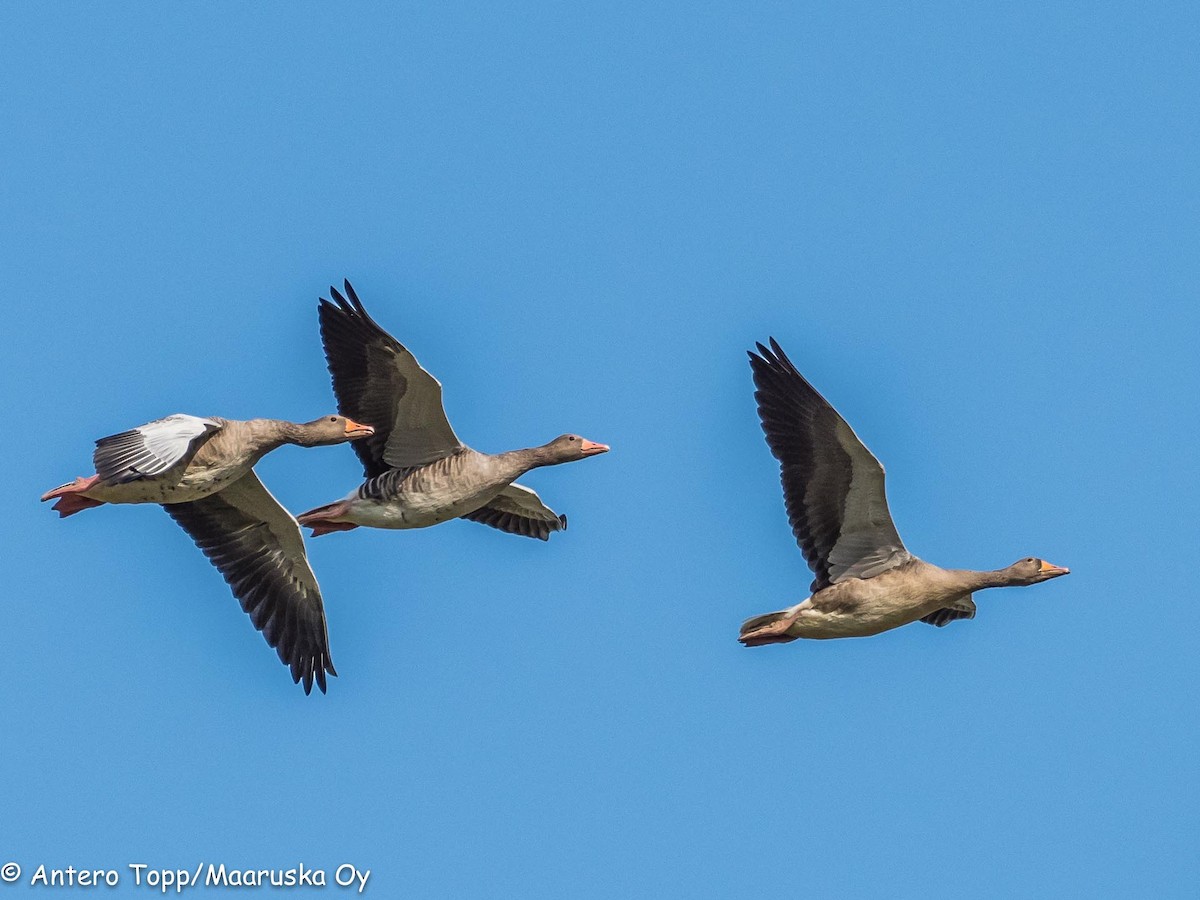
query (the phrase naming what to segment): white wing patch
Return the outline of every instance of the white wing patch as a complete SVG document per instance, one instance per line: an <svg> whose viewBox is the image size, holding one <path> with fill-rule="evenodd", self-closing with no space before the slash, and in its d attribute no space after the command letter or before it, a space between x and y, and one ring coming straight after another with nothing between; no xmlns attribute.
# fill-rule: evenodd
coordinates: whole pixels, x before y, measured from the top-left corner
<svg viewBox="0 0 1200 900"><path fill-rule="evenodd" d="M207 437L223 426L219 421L183 414L174 414L127 431L97 440L93 456L96 472L104 483L118 484L159 475L182 461L196 450L199 438Z"/></svg>

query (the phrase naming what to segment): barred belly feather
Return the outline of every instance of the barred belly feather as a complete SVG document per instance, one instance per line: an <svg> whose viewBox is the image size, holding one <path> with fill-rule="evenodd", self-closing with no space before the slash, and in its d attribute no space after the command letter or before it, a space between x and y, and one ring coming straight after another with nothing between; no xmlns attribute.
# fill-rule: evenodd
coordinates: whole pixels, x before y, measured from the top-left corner
<svg viewBox="0 0 1200 900"><path fill-rule="evenodd" d="M461 477L473 451L467 451L420 467L390 470L367 480L348 497L350 509L344 520L371 527L395 529L422 528L442 523L476 510L485 505L508 484L502 477L479 480Z"/></svg>

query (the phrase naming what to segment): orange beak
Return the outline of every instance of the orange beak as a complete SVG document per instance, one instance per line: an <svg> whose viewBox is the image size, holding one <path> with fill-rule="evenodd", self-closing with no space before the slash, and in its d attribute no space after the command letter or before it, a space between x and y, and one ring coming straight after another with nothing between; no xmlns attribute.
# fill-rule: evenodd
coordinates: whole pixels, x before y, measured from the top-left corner
<svg viewBox="0 0 1200 900"><path fill-rule="evenodd" d="M604 444L582 439L581 442L581 450L584 455L588 456L610 451L610 446Z"/></svg>
<svg viewBox="0 0 1200 900"><path fill-rule="evenodd" d="M1040 573L1048 577L1055 577L1063 575L1070 574L1070 570L1068 568L1056 566L1042 559L1040 569Z"/></svg>
<svg viewBox="0 0 1200 900"><path fill-rule="evenodd" d="M345 434L350 438L359 438L373 435L375 430L372 426L361 424L347 418L345 428Z"/></svg>

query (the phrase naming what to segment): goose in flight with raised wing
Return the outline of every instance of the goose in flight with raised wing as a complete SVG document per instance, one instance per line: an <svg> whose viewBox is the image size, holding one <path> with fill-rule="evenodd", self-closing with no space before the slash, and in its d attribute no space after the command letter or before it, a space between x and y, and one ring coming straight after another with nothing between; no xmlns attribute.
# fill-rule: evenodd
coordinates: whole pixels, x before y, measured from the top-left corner
<svg viewBox="0 0 1200 900"><path fill-rule="evenodd" d="M363 526L392 529L423 528L461 517L514 534L546 540L552 532L566 529L567 519L548 508L533 490L513 482L531 469L578 460L606 452L610 447L567 433L541 446L495 454L482 453L467 446L457 437L443 410L441 384L419 365L412 353L383 329L367 313L348 280L344 294L331 287L332 300L320 299L319 309L321 336L339 408L344 415L372 422L376 433L353 446L364 466L364 482L342 499L301 514L297 520L316 536Z"/></svg>
<svg viewBox="0 0 1200 900"><path fill-rule="evenodd" d="M222 574L247 614L308 694L314 684L325 693L327 674L336 675L330 655L321 592L307 559L298 523L264 487L252 468L265 454L285 443L308 447L330 445L369 437L374 429L336 414L302 424L272 419L240 421L176 414L97 441L93 457L96 474L50 490L40 499L57 501L53 507L63 518L106 503L158 503L179 523Z"/></svg>
<svg viewBox="0 0 1200 900"><path fill-rule="evenodd" d="M912 556L902 542L889 513L884 486L884 469L841 416L798 371L773 338L769 348L759 344L749 353L759 414L768 445L780 464L786 511L797 542L815 576L807 599L791 608L751 618L742 625L739 640L748 647L799 639L869 636L919 620L941 627L956 619L975 617L974 592L985 588L1032 585L1070 572L1033 556L996 571L942 569Z"/></svg>

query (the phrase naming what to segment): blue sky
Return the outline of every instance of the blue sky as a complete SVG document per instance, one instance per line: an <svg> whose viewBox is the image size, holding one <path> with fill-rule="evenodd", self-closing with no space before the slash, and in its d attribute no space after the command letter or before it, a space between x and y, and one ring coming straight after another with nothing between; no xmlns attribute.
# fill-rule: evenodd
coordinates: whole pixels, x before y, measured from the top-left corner
<svg viewBox="0 0 1200 900"><path fill-rule="evenodd" d="M6 139L0 145L1 270L5 278L3 500L2 864L118 868L132 893L129 866L369 867L374 897L1194 896L1198 873L1195 533L1200 247L1198 14L1191 3L849 4L749 4L209 5L8 5L0 13ZM465 441L489 452L540 443L568 429L614 446L611 454L526 478L572 526L543 545L461 521L413 534L362 530L310 542L340 674L326 696L304 697L185 534L154 507L103 508L59 522L37 495L89 469L93 439L172 412L308 420L334 408L316 329L316 297L347 276L373 314L443 381L449 418ZM995 568L1032 553L1073 568L1072 576L1030 589L984 593L974 622L904 628L875 638L744 649L734 641L742 618L802 600L811 577L785 523L776 467L760 436L744 349L773 334L888 467L891 510L910 550L940 565ZM265 483L295 512L343 495L360 477L352 452L283 448L258 466Z"/></svg>

